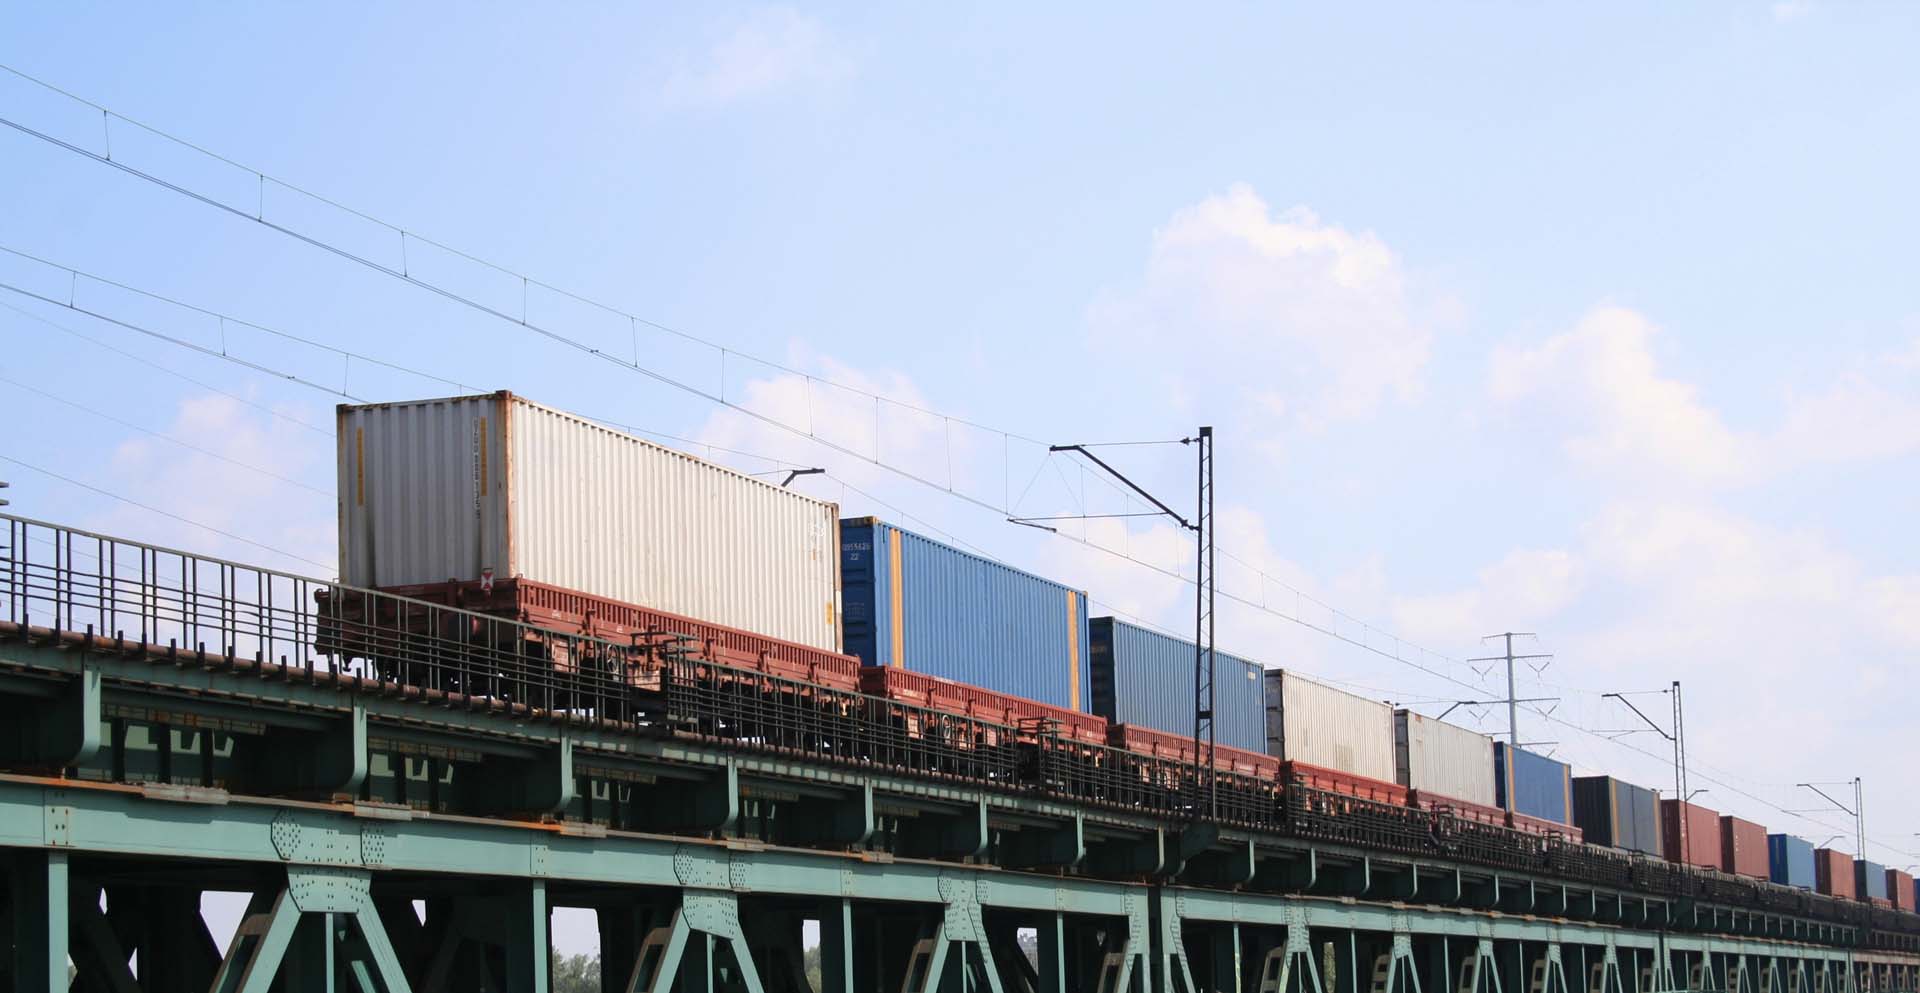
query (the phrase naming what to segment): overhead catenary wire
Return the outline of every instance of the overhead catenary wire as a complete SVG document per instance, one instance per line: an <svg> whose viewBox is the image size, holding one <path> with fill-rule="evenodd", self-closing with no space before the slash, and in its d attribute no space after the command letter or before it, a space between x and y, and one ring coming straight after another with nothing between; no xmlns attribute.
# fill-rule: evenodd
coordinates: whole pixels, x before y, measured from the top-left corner
<svg viewBox="0 0 1920 993"><path fill-rule="evenodd" d="M268 182L390 230L398 237L402 252L400 268L266 218L264 192L254 213L200 192L2 115L0 121L17 131L239 217L502 320L519 325L546 338L698 396L775 427L1009 518L1016 516L1008 506L998 507L952 486L880 459L878 430L871 455L819 436L810 426L801 429L727 398L724 387L717 393L640 365L637 344L632 361L532 321L526 297L528 287L536 287L626 320L632 326L645 325L715 350L721 360L723 376L726 356L744 357L759 365L804 379L811 405L811 385L816 383L873 400L877 424L881 403L1045 448L1040 440L826 378L698 336L556 286L473 254L425 237L366 212L345 205L126 116L11 67L0 66L13 75L101 112L105 121L119 120L258 177L263 189ZM518 315L414 275L404 261L404 246L409 240L420 242L520 281L522 296ZM1363 640L1369 632L1387 633L1343 612L1329 613L1360 628L1362 640L1333 635L1374 653L1389 654ZM1298 601L1311 600L1318 608L1326 605L1229 552L1227 557L1259 572L1263 587L1269 582L1294 592ZM1426 657L1461 666L1458 660L1395 637L1396 648L1415 649ZM1298 619L1281 611L1261 608L1289 620ZM1105 550L1105 546L1084 540L1080 543ZM1325 626L1307 625L1326 632Z"/></svg>
<svg viewBox="0 0 1920 993"><path fill-rule="evenodd" d="M329 499L334 497L333 491L320 489L302 481L271 470L142 426L111 414L19 381L0 376L0 382L31 393L168 443L259 474Z"/></svg>
<svg viewBox="0 0 1920 993"><path fill-rule="evenodd" d="M989 510L1007 511L953 488L950 481L944 486L919 474L879 460L878 447L872 457L814 434L810 429L800 430L729 400L723 393L717 395L640 366L637 351L633 362L626 362L607 353L531 322L525 293L532 286L629 319L635 325L641 324L716 349L724 359L729 354L748 358L763 366L803 378L809 385L817 383L874 399L876 404L886 403L1028 443L1040 444L1037 440L934 411L914 403L902 401L807 373L781 363L745 353L654 321L643 318L521 274L477 256L421 236L383 220L264 173L90 101L10 67L0 66L14 75L100 111L105 126L104 140L111 143L111 123L118 120L257 176L261 192L257 209L251 214L232 205L113 159L110 145L98 153L1 116L0 121L21 132L240 217L249 218L286 235L342 257L355 261L440 295L517 324L556 341L628 367L638 373L700 396L778 428L794 432L826 447ZM266 219L266 188L269 183L390 229L397 235L403 254L410 239L520 279L522 292L521 309L518 317L414 277L404 263L399 270ZM1328 610L1331 616L1354 622L1362 630L1360 639L1223 590L1221 595L1378 655L1471 689L1480 688L1403 656L1400 647L1415 649L1429 657L1460 665L1459 661L1395 637L1396 650L1390 652L1365 640L1367 633L1378 630L1315 599L1315 605ZM1059 532L1059 536L1146 567L1181 582L1194 581L1180 573L1086 539ZM1228 558L1254 569L1264 581L1271 580L1305 600L1308 595L1227 551ZM1595 732L1554 717L1547 718L1591 735ZM1704 776L1709 781L1752 797L1735 787ZM1657 758L1622 741L1614 743Z"/></svg>
<svg viewBox="0 0 1920 993"><path fill-rule="evenodd" d="M93 345L212 393L223 396L304 429L333 438L333 431L249 398L180 372L167 366L98 339L0 299L0 307L76 339Z"/></svg>
<svg viewBox="0 0 1920 993"><path fill-rule="evenodd" d="M335 568L334 564L321 561L234 533L134 499L99 486L65 475L39 465L11 456L0 454L0 460L70 485L207 532L291 559L331 570Z"/></svg>

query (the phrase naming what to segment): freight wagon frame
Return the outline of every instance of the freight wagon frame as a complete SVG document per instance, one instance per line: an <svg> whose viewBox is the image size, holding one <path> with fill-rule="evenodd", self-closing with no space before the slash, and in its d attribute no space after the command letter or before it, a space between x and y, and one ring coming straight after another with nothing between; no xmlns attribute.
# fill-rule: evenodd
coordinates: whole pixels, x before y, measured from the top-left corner
<svg viewBox="0 0 1920 993"><path fill-rule="evenodd" d="M794 989L799 919L813 919L833 938L835 989L961 989L963 971L978 972L978 989L1258 989L1255 975L1284 968L1289 989L1412 990L1413 979L1467 991L1646 993L1686 984L1748 993L1845 993L1871 968L1875 989L1913 989L1914 918L1858 905L1834 914L1834 903L1748 881L1708 877L1683 893L1572 881L1586 866L1489 867L1467 844L1415 856L1392 850L1405 843L1403 810L1336 793L1290 791L1279 831L1197 823L1115 798L999 788L975 774L913 765L864 767L784 745L766 733L791 715L753 713L768 697L735 693L767 674L741 672L730 684L738 710L708 709L708 719L757 734L734 739L645 732L539 705L365 679L314 657L312 628L281 647L262 643L261 571L193 556L178 588L142 574L161 551L16 525L0 558L0 704L9 728L0 767L0 841L8 866L13 988L35 988L68 953L98 987L117 988L130 956L204 989L218 971L234 988L261 988L276 967L286 976L366 973L368 989L465 988L483 971L509 989L541 989L546 907L589 906L599 911L610 976L644 965L640 988ZM189 912L203 889L236 889L257 894L241 939L222 956ZM140 627L91 630L69 609L55 625L33 624L51 606L123 598ZM1045 954L1032 976L1011 935L1035 928ZM11 550L52 544L47 573ZM966 750L919 743L927 760L961 758ZM439 666L472 647L433 645ZM414 899L429 907L424 921L409 912Z"/></svg>

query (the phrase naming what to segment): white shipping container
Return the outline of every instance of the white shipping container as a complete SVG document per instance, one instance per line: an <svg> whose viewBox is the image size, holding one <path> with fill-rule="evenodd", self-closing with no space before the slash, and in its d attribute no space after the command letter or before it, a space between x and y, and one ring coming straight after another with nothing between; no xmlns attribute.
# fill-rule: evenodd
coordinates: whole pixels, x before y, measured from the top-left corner
<svg viewBox="0 0 1920 993"><path fill-rule="evenodd" d="M1283 670L1266 670L1267 753L1284 760L1303 762L1389 782L1396 778L1392 707L1356 696Z"/></svg>
<svg viewBox="0 0 1920 993"><path fill-rule="evenodd" d="M338 408L340 579L350 585L384 588L480 578L486 569L498 578L519 577L830 650L840 650L838 507L502 391L497 394Z"/></svg>
<svg viewBox="0 0 1920 993"><path fill-rule="evenodd" d="M1451 799L1489 806L1496 805L1493 741L1486 735L1403 709L1394 711L1394 730L1397 782L1401 785Z"/></svg>

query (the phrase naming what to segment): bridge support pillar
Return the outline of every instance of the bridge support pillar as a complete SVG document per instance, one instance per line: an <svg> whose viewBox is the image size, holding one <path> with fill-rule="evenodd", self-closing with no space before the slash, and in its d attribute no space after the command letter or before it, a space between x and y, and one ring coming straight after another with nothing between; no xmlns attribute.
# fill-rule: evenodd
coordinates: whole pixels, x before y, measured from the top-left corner
<svg viewBox="0 0 1920 993"><path fill-rule="evenodd" d="M1291 905L1287 910L1285 940L1282 946L1269 951L1261 965L1256 993L1330 993L1324 987L1319 965L1314 957L1304 908Z"/></svg>
<svg viewBox="0 0 1920 993"><path fill-rule="evenodd" d="M1003 993L997 962L983 922L976 879L958 874L942 874L937 885L944 906L939 921L924 929L908 956L904 993Z"/></svg>
<svg viewBox="0 0 1920 993"><path fill-rule="evenodd" d="M1157 991L1196 990L1184 947L1182 922L1176 897L1164 890L1156 890L1152 905L1154 925L1152 932L1153 989Z"/></svg>
<svg viewBox="0 0 1920 993"><path fill-rule="evenodd" d="M1587 987L1582 993L1630 993L1624 987L1622 972L1619 961L1617 947L1609 940L1599 961L1591 963L1588 970Z"/></svg>
<svg viewBox="0 0 1920 993"><path fill-rule="evenodd" d="M65 852L28 850L15 854L8 875L9 896L8 909L13 954L8 966L14 990L64 989L69 953L69 866Z"/></svg>
<svg viewBox="0 0 1920 993"><path fill-rule="evenodd" d="M1376 954L1372 964L1369 986L1370 993L1422 993L1418 964L1414 959L1411 934L1403 930L1395 930L1389 950Z"/></svg>
<svg viewBox="0 0 1920 993"><path fill-rule="evenodd" d="M301 993L330 989L337 973L352 976L360 989L388 993L410 993L410 988L369 893L369 874L358 870L288 868L284 887L254 894L210 987L217 993L266 993L280 975L283 988ZM545 984L523 987L533 993L545 993ZM546 974L543 958L540 975Z"/></svg>
<svg viewBox="0 0 1920 993"><path fill-rule="evenodd" d="M1504 993L1492 939L1483 937L1477 941L1474 949L1462 962L1455 993Z"/></svg>
<svg viewBox="0 0 1920 993"><path fill-rule="evenodd" d="M735 983L750 993L765 993L740 925L737 902L732 892L687 891L667 924L652 930L642 944L624 989L630 993L668 993L676 989L690 989L710 993ZM603 968L611 967L603 958Z"/></svg>

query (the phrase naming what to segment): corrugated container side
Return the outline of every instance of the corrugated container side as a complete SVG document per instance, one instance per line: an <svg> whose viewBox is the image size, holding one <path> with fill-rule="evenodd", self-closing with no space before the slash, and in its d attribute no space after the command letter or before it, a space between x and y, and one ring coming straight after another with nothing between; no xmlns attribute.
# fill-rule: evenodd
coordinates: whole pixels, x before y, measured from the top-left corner
<svg viewBox="0 0 1920 993"><path fill-rule="evenodd" d="M1582 831L1588 842L1656 856L1661 853L1657 804L1657 796L1653 791L1605 776L1575 777L1572 781L1574 822Z"/></svg>
<svg viewBox="0 0 1920 993"><path fill-rule="evenodd" d="M1721 841L1718 813L1707 808L1673 799L1661 799L1660 804L1661 811L1663 854L1669 861L1717 869L1721 864Z"/></svg>
<svg viewBox="0 0 1920 993"><path fill-rule="evenodd" d="M1492 758L1493 742L1485 735L1407 710L1394 710L1394 739L1396 755L1396 780L1409 788L1478 805L1494 805L1496 800Z"/></svg>
<svg viewBox="0 0 1920 993"><path fill-rule="evenodd" d="M1266 753L1283 759L1341 771L1396 785L1392 708L1388 705L1352 695L1283 670L1271 669L1265 671Z"/></svg>
<svg viewBox="0 0 1920 993"><path fill-rule="evenodd" d="M509 481L502 396L485 395L380 405L337 407L339 554L342 581L353 586L383 587L479 578L483 569L492 568L502 577L514 575L508 527Z"/></svg>
<svg viewBox="0 0 1920 993"><path fill-rule="evenodd" d="M1915 888L1915 881L1913 876L1902 870L1888 869L1886 873L1888 896L1896 908L1908 911L1914 910Z"/></svg>
<svg viewBox="0 0 1920 993"><path fill-rule="evenodd" d="M1194 719L1194 692L1195 644L1110 617L1095 617L1089 621L1089 672L1091 711L1116 723L1190 735ZM1265 740L1262 666L1217 650L1214 654L1214 732L1216 745L1263 753Z"/></svg>
<svg viewBox="0 0 1920 993"><path fill-rule="evenodd" d="M1827 848L1820 848L1815 851L1815 873L1816 891L1826 895L1851 900L1855 895L1852 860L1848 854Z"/></svg>
<svg viewBox="0 0 1920 993"><path fill-rule="evenodd" d="M1886 869L1883 865L1865 860L1854 860L1855 894L1857 898L1865 900L1877 899L1882 900L1890 899L1887 883Z"/></svg>
<svg viewBox="0 0 1920 993"><path fill-rule="evenodd" d="M1769 878L1767 847L1767 833L1764 826L1730 815L1723 815L1720 819L1721 857L1720 868L1726 872L1763 879Z"/></svg>
<svg viewBox="0 0 1920 993"><path fill-rule="evenodd" d="M1769 863L1769 877L1773 883L1811 890L1816 887L1816 877L1814 849L1811 843L1799 838L1784 834L1769 834L1768 839Z"/></svg>
<svg viewBox="0 0 1920 993"><path fill-rule="evenodd" d="M847 621L848 651L872 666L901 668L1079 711L1090 710L1089 648L1087 594L871 518L841 521L841 554Z"/></svg>
<svg viewBox="0 0 1920 993"><path fill-rule="evenodd" d="M491 395L339 408L338 455L341 570L346 584L387 587L479 579L487 569L500 579L518 577L833 651L840 649L837 507L504 392Z"/></svg>
<svg viewBox="0 0 1920 993"><path fill-rule="evenodd" d="M1511 746L1503 742L1496 742L1494 752L1497 804L1516 813L1565 825L1571 824L1572 789L1570 765Z"/></svg>

